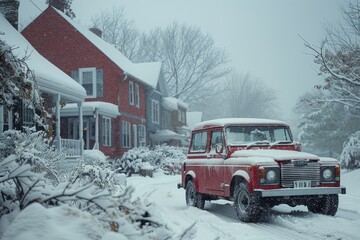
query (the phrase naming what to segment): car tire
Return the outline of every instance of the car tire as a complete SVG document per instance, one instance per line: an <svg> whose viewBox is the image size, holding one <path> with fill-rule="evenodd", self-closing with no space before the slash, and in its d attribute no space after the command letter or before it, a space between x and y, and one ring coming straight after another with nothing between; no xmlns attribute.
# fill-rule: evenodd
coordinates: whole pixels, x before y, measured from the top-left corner
<svg viewBox="0 0 360 240"><path fill-rule="evenodd" d="M260 199L256 197L252 194L250 194L249 189L247 183L243 182L241 182L235 187L234 194L234 204L235 210L239 219L244 222L258 222L262 214L263 210Z"/></svg>
<svg viewBox="0 0 360 240"><path fill-rule="evenodd" d="M198 207L196 208L202 209L204 208L205 202L204 195L196 191L195 185L193 181L189 181L186 185L186 204L189 206Z"/></svg>
<svg viewBox="0 0 360 240"><path fill-rule="evenodd" d="M313 213L328 215L333 216L336 214L338 207L339 200L338 199L338 195L336 194L334 195L326 195L320 199L313 202L308 203L307 206L309 211Z"/></svg>

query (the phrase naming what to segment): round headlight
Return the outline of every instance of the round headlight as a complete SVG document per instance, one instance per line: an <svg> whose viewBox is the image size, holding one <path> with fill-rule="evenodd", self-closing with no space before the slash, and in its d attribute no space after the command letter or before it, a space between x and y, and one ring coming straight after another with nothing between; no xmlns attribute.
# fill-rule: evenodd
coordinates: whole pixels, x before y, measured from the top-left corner
<svg viewBox="0 0 360 240"><path fill-rule="evenodd" d="M276 172L273 170L269 170L268 172L267 170L266 177L267 181L271 181L269 182L276 180Z"/></svg>
<svg viewBox="0 0 360 240"><path fill-rule="evenodd" d="M323 170L322 175L325 181L326 179L327 181L331 179L332 179L333 175L333 171L329 168L327 168Z"/></svg>

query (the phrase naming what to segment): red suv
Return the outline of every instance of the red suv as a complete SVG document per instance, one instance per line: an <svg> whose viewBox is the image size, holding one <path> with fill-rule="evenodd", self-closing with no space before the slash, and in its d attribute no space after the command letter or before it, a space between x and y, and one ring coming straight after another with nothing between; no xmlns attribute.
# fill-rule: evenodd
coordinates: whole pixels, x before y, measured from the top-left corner
<svg viewBox="0 0 360 240"><path fill-rule="evenodd" d="M198 124L193 128L187 157L182 166L182 183L177 186L186 188L186 204L203 209L206 200L228 199L234 202L234 206L239 219L245 222L255 222L259 220L263 211L279 204L287 204L291 206L306 205L309 211L332 216L336 214L338 206L338 194L345 194L346 188L340 186L340 168L339 163L336 159L319 157L310 153L301 152L301 145L294 142L289 126L285 122L273 120L260 119L232 118L207 121Z"/></svg>

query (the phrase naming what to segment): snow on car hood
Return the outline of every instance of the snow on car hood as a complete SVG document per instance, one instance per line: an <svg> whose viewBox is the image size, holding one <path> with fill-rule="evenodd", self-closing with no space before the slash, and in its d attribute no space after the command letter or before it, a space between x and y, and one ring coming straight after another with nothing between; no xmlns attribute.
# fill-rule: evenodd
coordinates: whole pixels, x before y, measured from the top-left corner
<svg viewBox="0 0 360 240"><path fill-rule="evenodd" d="M267 158L271 158L275 160L279 160L300 159L308 159L319 160L319 157L313 154L303 152L284 150L274 150L262 149L258 149L256 150L242 150L236 151L230 156L233 158L237 157L244 158L262 157Z"/></svg>

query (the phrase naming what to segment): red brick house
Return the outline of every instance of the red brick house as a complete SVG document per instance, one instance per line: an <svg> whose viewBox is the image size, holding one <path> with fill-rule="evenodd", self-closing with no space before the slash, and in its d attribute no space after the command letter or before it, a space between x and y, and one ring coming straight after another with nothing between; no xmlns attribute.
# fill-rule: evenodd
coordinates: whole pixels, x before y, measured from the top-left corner
<svg viewBox="0 0 360 240"><path fill-rule="evenodd" d="M109 156L114 157L121 155L130 148L147 144L146 129L146 94L148 89L153 87L151 83L153 78L152 73L158 73L161 71L142 71L151 68L162 68L160 63L142 63L134 64L113 46L106 42L98 36L69 18L59 10L49 7L22 31L26 39L47 59L78 82L86 89L87 95L83 108L85 149L99 149ZM76 120L76 106L69 104L62 109L62 115L67 117L62 119L62 137L77 139L78 120Z"/></svg>

